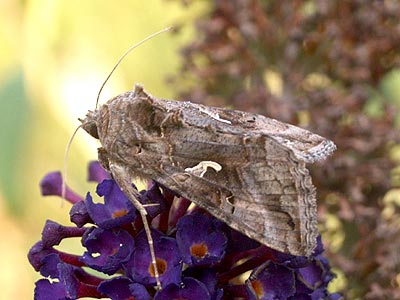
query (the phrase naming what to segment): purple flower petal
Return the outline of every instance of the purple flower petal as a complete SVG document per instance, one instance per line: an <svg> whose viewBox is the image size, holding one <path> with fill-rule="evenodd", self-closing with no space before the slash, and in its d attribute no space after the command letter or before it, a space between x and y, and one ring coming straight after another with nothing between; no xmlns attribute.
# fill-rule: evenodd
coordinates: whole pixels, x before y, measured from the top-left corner
<svg viewBox="0 0 400 300"><path fill-rule="evenodd" d="M163 289L157 292L154 298L156 300L172 300L170 299L188 300L198 299L205 300L211 300L211 297L205 285L201 282L193 278L188 277L183 279L181 284L173 283L169 284Z"/></svg>
<svg viewBox="0 0 400 300"><path fill-rule="evenodd" d="M55 278L59 278L59 271L57 267L62 262L58 254L52 253L54 254L50 254L43 258L42 263L43 263L40 269L41 276L48 277L55 279Z"/></svg>
<svg viewBox="0 0 400 300"><path fill-rule="evenodd" d="M42 240L45 247L51 247L57 245L59 245L61 241L65 238L74 237L81 237L86 229L82 228L70 227L64 226L53 221L47 220L43 229L42 234Z"/></svg>
<svg viewBox="0 0 400 300"><path fill-rule="evenodd" d="M99 183L106 179L111 179L110 175L101 165L98 161L92 161L89 163L88 170L88 181L96 182Z"/></svg>
<svg viewBox="0 0 400 300"><path fill-rule="evenodd" d="M154 286L156 282L147 237L144 230L136 234L142 227L142 219L136 219L136 210L133 205L120 189L114 180L106 179L97 186L97 194L105 199L103 203L94 203L89 192L85 201L68 189L67 196L74 204L70 211L70 219L77 227L64 226L52 221L47 221L42 234L42 240L33 246L28 255L29 260L36 270L46 277L36 283L35 298L39 300L58 299L102 298L109 297L114 300L128 300L199 299L220 300L224 299L295 300L340 299L341 295L328 293L327 286L334 276L331 272L328 260L323 256L323 249L320 237L311 257L292 256L263 246L229 227L198 207L188 212L190 201L183 199L175 199L177 194L154 182L150 182L146 191L140 191L142 204L157 204L147 207L149 225L160 230L151 229L155 251L157 267L163 289L155 293ZM82 256L66 253L52 248L66 238L82 236L82 244L88 249ZM42 181L42 193L48 195L61 195L62 176L58 171L47 175ZM100 181L110 176L96 162L89 165L89 180ZM117 272L121 275L105 281L104 276L98 277L85 272L82 267L86 267L111 275ZM233 279L260 265L252 274L246 284ZM87 223L96 224L101 228L82 228Z"/></svg>
<svg viewBox="0 0 400 300"><path fill-rule="evenodd" d="M146 207L146 210L148 214L151 218L153 218L159 214L167 208L167 204L165 199L159 188L158 184L156 182L152 181L147 190L141 191L141 200L140 202L145 205L151 205Z"/></svg>
<svg viewBox="0 0 400 300"><path fill-rule="evenodd" d="M226 235L228 238L228 245L226 249L227 253L236 252L241 252L256 248L260 246L261 244L255 240L252 239L241 233L236 230L232 229L228 226L224 226L224 231Z"/></svg>
<svg viewBox="0 0 400 300"><path fill-rule="evenodd" d="M95 222L91 219L86 206L86 202L84 201L79 201L74 204L71 208L70 212L69 213L71 222L75 224L76 226L80 228L89 223L93 223Z"/></svg>
<svg viewBox="0 0 400 300"><path fill-rule="evenodd" d="M330 300L344 300L344 299L341 294L337 293L333 293L329 295L328 298Z"/></svg>
<svg viewBox="0 0 400 300"><path fill-rule="evenodd" d="M78 289L80 284L79 280L76 275L75 272L79 272L80 269L64 263L61 263L57 265L59 272L60 283L61 282L62 282L64 286L67 296L68 297L73 299L77 298L78 294Z"/></svg>
<svg viewBox="0 0 400 300"><path fill-rule="evenodd" d="M299 294L295 293L297 294L293 296L288 298L288 300L312 300L311 296L310 296L307 294ZM322 300L321 298L320 300Z"/></svg>
<svg viewBox="0 0 400 300"><path fill-rule="evenodd" d="M177 225L177 231L176 236L179 248L184 262L190 265L210 265L220 262L224 255L227 243L227 239L221 228L221 222L213 217L197 213L192 215L188 215L181 218Z"/></svg>
<svg viewBox="0 0 400 300"><path fill-rule="evenodd" d="M311 293L311 300L316 300L327 299L328 294L326 289L324 288L319 288L321 289L317 289Z"/></svg>
<svg viewBox="0 0 400 300"><path fill-rule="evenodd" d="M322 276L322 280L326 286L328 284L335 276L331 271L330 265L328 260L320 254L316 257L314 258L318 263L322 270L323 270Z"/></svg>
<svg viewBox="0 0 400 300"><path fill-rule="evenodd" d="M103 273L111 275L121 268L121 264L129 260L133 252L134 245L134 241L131 235L124 230L105 230L93 227L88 230L82 240L82 245L88 249L82 257L82 261L88 266Z"/></svg>
<svg viewBox="0 0 400 300"><path fill-rule="evenodd" d="M128 299L132 296L130 290L129 291L129 286L132 282L129 278L123 277L116 277L109 280L105 280L99 285L98 290L103 294L107 296L113 300L121 300Z"/></svg>
<svg viewBox="0 0 400 300"><path fill-rule="evenodd" d="M79 281L75 275L77 268L67 264L63 263L58 259L54 255L45 259L49 266L45 266L46 271L42 272L46 275L47 271L51 269L48 273L59 279L59 282L51 282L47 279L42 279L36 282L35 295L35 300L60 299L60 300L71 299L71 300L76 299L78 295Z"/></svg>
<svg viewBox="0 0 400 300"><path fill-rule="evenodd" d="M133 283L129 285L130 290L133 296L134 300L150 300L151 298L150 294L148 292L144 286L140 284L137 283Z"/></svg>
<svg viewBox="0 0 400 300"><path fill-rule="evenodd" d="M202 282L206 287L213 300L220 299L222 299L223 291L222 289L217 287L218 283L218 281L217 274L215 270L210 268L201 268L191 267L193 268L189 268L184 271L184 277L189 277L194 278Z"/></svg>
<svg viewBox="0 0 400 300"><path fill-rule="evenodd" d="M63 182L61 174L59 171L55 171L57 172L51 172L46 175L45 176L40 182L41 192L43 196L53 195L62 197L62 182ZM72 203L75 203L82 200L84 199L79 195L74 192L67 186L66 185L65 195L65 199Z"/></svg>
<svg viewBox="0 0 400 300"><path fill-rule="evenodd" d="M268 262L263 266L253 272L253 274L247 282L247 285L250 299L265 300L272 300L279 299L284 300L294 295L296 291L295 286L295 280L293 271L283 266L278 265L271 262Z"/></svg>
<svg viewBox="0 0 400 300"><path fill-rule="evenodd" d="M309 288L311 289L315 289L321 285L322 283L322 269L318 266L315 264L310 264L309 266L302 268L298 269L297 271L299 275L300 280Z"/></svg>
<svg viewBox="0 0 400 300"><path fill-rule="evenodd" d="M72 298L68 298L64 286L61 282L52 282L52 284L49 280L45 279L39 279L35 284L34 299L37 300L73 300Z"/></svg>
<svg viewBox="0 0 400 300"><path fill-rule="evenodd" d="M47 255L58 252L55 249L51 248L47 248L42 241L40 241L30 248L28 255L28 259L30 263L34 268L37 271L39 271L43 264L43 260Z"/></svg>
<svg viewBox="0 0 400 300"><path fill-rule="evenodd" d="M136 217L136 210L131 202L120 189L114 180L105 180L97 186L97 194L100 196L104 196L104 204L100 203L94 203L89 192L86 197L86 204L88 212L92 220L100 227L104 229L110 229L125 224L133 222Z"/></svg>
<svg viewBox="0 0 400 300"><path fill-rule="evenodd" d="M314 248L313 256L317 256L323 253L324 251L324 247L323 247L321 235L318 235L317 240L317 245L315 249Z"/></svg>
<svg viewBox="0 0 400 300"><path fill-rule="evenodd" d="M160 280L163 286L171 282L179 282L180 280L182 268L181 259L175 239L164 236L159 232L155 230L152 230L152 234L159 275L160 275ZM151 257L147 237L143 229L135 238L135 251L130 261L123 266L126 271L126 274L136 282L146 285L153 285L156 283L153 266L151 262Z"/></svg>

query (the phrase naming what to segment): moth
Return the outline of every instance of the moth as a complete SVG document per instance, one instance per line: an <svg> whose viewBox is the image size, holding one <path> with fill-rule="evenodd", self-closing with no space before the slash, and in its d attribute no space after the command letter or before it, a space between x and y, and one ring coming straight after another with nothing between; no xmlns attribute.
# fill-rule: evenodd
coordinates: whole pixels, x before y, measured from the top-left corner
<svg viewBox="0 0 400 300"><path fill-rule="evenodd" d="M133 89L110 100L94 111L89 111L81 126L93 137L100 140L99 159L102 165L109 170L120 187L134 204L144 219L146 214L145 208L140 204L138 192L132 188L131 179L135 177L154 180L193 202L236 230L261 243L277 250L295 255L309 256L315 247L318 233L317 226L316 195L306 164L324 159L337 148L333 142L306 130L261 115L213 107L187 102L159 99L146 92L139 84ZM150 235L148 243L153 244ZM152 255L155 262L154 249Z"/></svg>

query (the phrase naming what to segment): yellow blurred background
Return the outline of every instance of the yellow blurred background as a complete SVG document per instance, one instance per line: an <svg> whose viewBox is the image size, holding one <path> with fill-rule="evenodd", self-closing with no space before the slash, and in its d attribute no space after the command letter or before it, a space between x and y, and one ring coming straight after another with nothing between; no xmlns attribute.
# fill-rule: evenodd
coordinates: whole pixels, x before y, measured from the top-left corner
<svg viewBox="0 0 400 300"><path fill-rule="evenodd" d="M100 103L115 95L131 89L135 83L141 83L153 95L165 98L174 97L174 91L166 82L166 76L176 74L179 67L178 49L193 36L193 20L195 15L205 11L204 2L193 5L188 9L175 1L152 0L148 1L60 0L47 1L39 0L24 1L0 0L0 231L1 235L0 252L0 287L2 299L33 299L34 281L40 277L28 263L26 255L30 247L39 240L42 228L47 217L62 224L69 224L68 213L71 205L63 203L56 197L41 197L38 183L47 172L62 169L66 144L73 131L79 124L78 118L83 117L89 109L93 110L100 86L121 54L133 44L156 31L179 22L184 25L178 34L163 34L135 50L122 64L110 80L100 98ZM82 130L73 142L68 161L68 183L73 189L82 194L95 186L86 183L86 166L88 161L96 158L96 143Z"/></svg>

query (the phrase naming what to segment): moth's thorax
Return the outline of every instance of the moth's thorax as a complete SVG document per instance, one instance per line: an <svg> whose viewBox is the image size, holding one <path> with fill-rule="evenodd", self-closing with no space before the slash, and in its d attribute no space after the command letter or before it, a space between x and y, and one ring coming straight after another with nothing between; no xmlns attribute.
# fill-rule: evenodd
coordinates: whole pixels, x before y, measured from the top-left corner
<svg viewBox="0 0 400 300"><path fill-rule="evenodd" d="M133 91L130 91L120 95L108 101L98 109L96 117L96 123L98 135L103 148L110 153L115 153L119 152L121 147L130 146L140 143L145 139L146 133L145 127L147 126L146 122L149 118L150 114L143 105L143 98L138 95Z"/></svg>

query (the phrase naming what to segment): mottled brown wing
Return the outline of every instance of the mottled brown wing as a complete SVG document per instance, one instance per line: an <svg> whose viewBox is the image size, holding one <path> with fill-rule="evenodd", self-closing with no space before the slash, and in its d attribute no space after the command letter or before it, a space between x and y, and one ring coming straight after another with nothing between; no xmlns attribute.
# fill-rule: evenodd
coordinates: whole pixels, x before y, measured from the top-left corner
<svg viewBox="0 0 400 300"><path fill-rule="evenodd" d="M310 255L316 244L317 228L315 191L304 163L323 158L335 149L333 143L306 130L258 115L242 112L208 107L187 102L160 100L153 97L139 87L132 93L123 95L125 116L123 120L115 120L119 127L112 125L113 119L107 119L110 128L130 133L109 141L110 149L106 149L129 168L130 175L151 178L191 200L233 228L275 249L296 255ZM204 160L218 163L223 169L218 172L209 170L201 177L186 170L197 165ZM108 144L102 141L103 146Z"/></svg>
<svg viewBox="0 0 400 300"><path fill-rule="evenodd" d="M241 111L224 109L215 107L210 107L185 101L163 100L158 99L149 94L138 84L134 91L123 94L118 97L129 100L136 106L128 115L140 119L136 121L138 125L144 125L150 128L159 130L161 127L172 128L171 134L175 128L181 126L185 126L191 128L197 128L203 131L208 130L212 133L217 132L240 135L244 136L261 134L269 137L284 147L292 151L296 158L307 163L311 163L315 161L324 159L332 153L336 148L335 144L331 141L307 130L260 115ZM118 114L122 113L118 110Z"/></svg>
<svg viewBox="0 0 400 300"><path fill-rule="evenodd" d="M275 157L276 149L271 157L266 152L266 157L261 160L257 155L247 163L222 163L211 156L207 157L212 161L216 161L222 166L222 170L218 172L210 169L201 177L184 171L186 167L191 167L197 164L198 160L189 160L173 153L170 157L160 158L160 162L173 159L174 164L165 164L159 169L158 176L154 179L192 201L226 223L233 228L262 243L280 251L297 255L309 255L315 247L317 232L316 205L314 188L311 183L311 179L303 163L291 160L291 153L282 149L279 158ZM268 146L279 147L269 141L263 140ZM264 137L259 137L256 142L261 142ZM156 167L148 165L144 167Z"/></svg>
<svg viewBox="0 0 400 300"><path fill-rule="evenodd" d="M197 109L197 110L204 118L193 118L193 113L196 109L187 110L183 113L184 118L194 126L208 126L218 131L228 132L233 132L241 134L248 134L250 130L254 134L262 134L274 139L283 146L291 150L296 158L307 163L312 163L315 161L324 159L332 153L336 148L335 144L329 140L302 128L260 115L234 110L230 110L191 103L185 104Z"/></svg>

